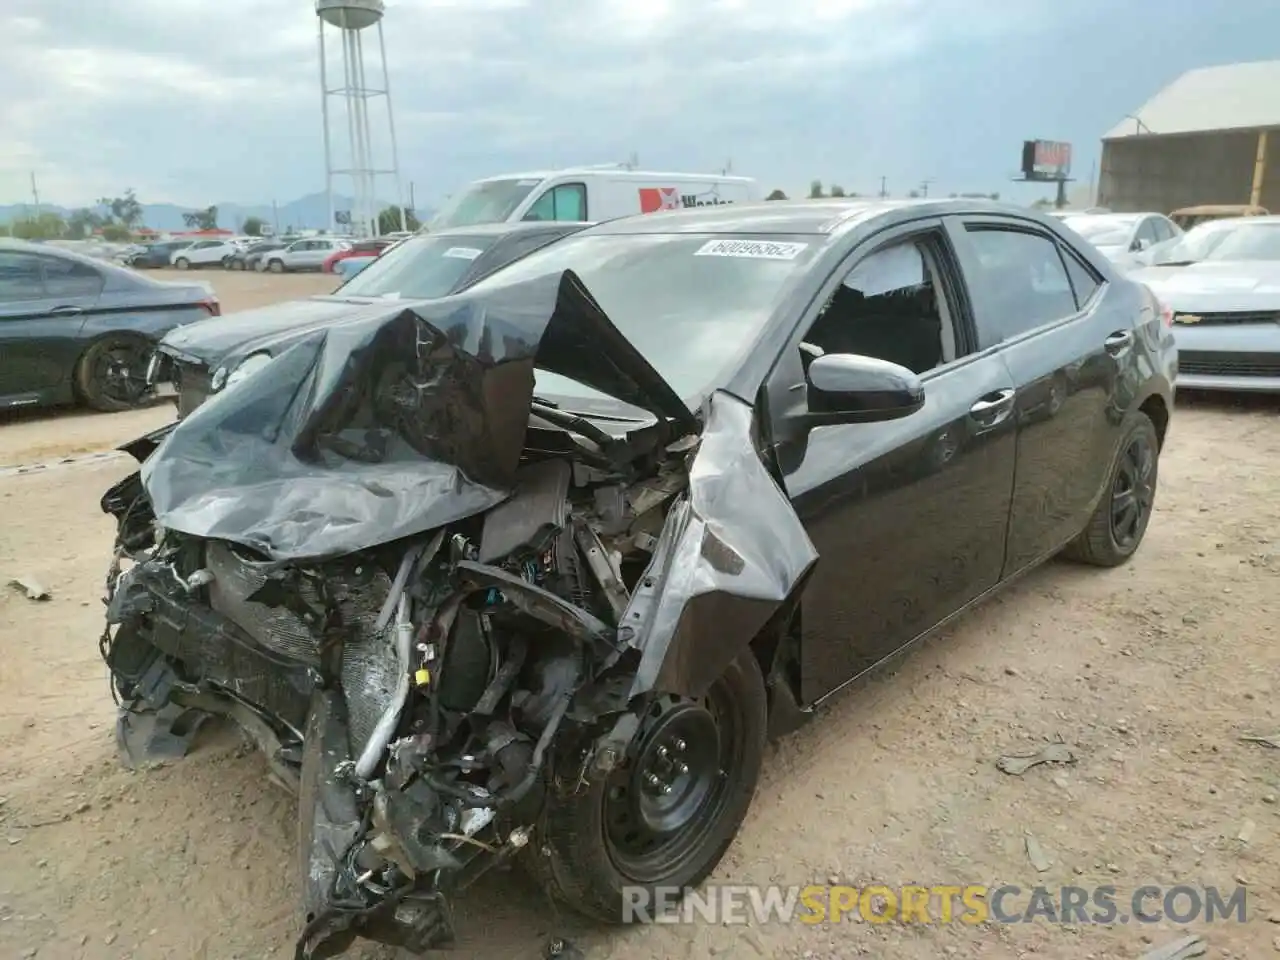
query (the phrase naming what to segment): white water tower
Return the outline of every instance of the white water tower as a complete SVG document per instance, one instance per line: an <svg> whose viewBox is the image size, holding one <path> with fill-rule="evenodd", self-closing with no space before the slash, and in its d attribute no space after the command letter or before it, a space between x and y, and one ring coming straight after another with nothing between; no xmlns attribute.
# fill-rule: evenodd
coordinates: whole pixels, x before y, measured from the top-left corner
<svg viewBox="0 0 1280 960"><path fill-rule="evenodd" d="M329 231L348 224L335 225L334 182L336 177L349 179L353 201L349 215L349 229L357 235L378 233L378 177L392 178L395 204L401 209L400 229L407 229L401 193L394 120L392 111L382 18L385 10L383 0L315 0L319 36L319 46ZM370 87L366 74L363 38L370 27L377 28L377 54L381 62L381 87ZM385 101L387 138L383 148L383 163L379 165L372 136L371 105L379 97ZM336 31L341 47L341 84L327 59L326 27L331 34ZM347 150L335 158L331 123L346 116ZM336 119L330 101L341 100L341 108ZM373 70L376 84L378 71Z"/></svg>

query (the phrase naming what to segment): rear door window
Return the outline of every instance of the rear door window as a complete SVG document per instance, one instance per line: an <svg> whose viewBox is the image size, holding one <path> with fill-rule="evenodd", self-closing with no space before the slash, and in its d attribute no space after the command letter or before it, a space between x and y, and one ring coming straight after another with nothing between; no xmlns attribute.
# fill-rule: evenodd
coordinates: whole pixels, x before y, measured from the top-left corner
<svg viewBox="0 0 1280 960"><path fill-rule="evenodd" d="M45 295L40 258L29 254L7 251L0 251L0 303L15 303L42 299Z"/></svg>
<svg viewBox="0 0 1280 960"><path fill-rule="evenodd" d="M86 297L95 297L99 295L104 285L104 276L91 266L74 261L42 256L46 296L51 299L64 299Z"/></svg>
<svg viewBox="0 0 1280 960"><path fill-rule="evenodd" d="M1068 318L1078 312L1076 296L1056 242L1045 234L1028 229L971 224L967 228L977 259L978 276L969 278L984 289L988 308L978 319L981 338L984 344L994 343L1015 337L1049 323Z"/></svg>

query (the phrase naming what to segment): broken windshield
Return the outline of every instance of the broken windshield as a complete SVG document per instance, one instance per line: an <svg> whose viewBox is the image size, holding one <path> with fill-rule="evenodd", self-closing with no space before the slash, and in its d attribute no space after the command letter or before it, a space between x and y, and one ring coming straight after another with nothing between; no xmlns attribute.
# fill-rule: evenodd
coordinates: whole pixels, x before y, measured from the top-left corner
<svg viewBox="0 0 1280 960"><path fill-rule="evenodd" d="M383 297L397 299L431 299L444 296L456 289L474 263L495 241L497 235L473 235L464 237L429 234L407 239L375 260L335 292L338 297Z"/></svg>
<svg viewBox="0 0 1280 960"><path fill-rule="evenodd" d="M504 269L471 288L477 296L568 270L578 277L612 323L681 398L695 405L749 349L783 296L788 281L802 271L822 245L812 236L747 237L686 234L616 234L575 236L562 240ZM563 376L538 371L536 389L541 394L556 397L599 399L600 393Z"/></svg>
<svg viewBox="0 0 1280 960"><path fill-rule="evenodd" d="M459 195L448 202L431 221L430 228L435 230L507 221L515 210L542 181L537 177L481 181L472 185Z"/></svg>

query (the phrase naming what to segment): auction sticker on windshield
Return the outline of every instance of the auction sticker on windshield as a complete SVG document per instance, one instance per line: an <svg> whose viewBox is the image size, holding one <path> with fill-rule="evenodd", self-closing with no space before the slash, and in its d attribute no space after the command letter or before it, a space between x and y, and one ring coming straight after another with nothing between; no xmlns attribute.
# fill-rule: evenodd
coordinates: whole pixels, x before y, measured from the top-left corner
<svg viewBox="0 0 1280 960"><path fill-rule="evenodd" d="M461 247L451 247L444 251L442 256L448 258L455 258L469 260L473 260L480 256L483 251L475 248Z"/></svg>
<svg viewBox="0 0 1280 960"><path fill-rule="evenodd" d="M805 243L750 240L722 240L709 241L695 252L694 256L713 256L781 260L793 260L809 245Z"/></svg>

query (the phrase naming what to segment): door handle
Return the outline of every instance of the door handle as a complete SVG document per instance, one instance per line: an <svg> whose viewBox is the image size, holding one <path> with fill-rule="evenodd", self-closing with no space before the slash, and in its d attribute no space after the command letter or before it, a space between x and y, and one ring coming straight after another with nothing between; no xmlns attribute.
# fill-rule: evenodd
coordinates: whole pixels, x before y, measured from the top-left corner
<svg viewBox="0 0 1280 960"><path fill-rule="evenodd" d="M47 313L51 316L72 316L81 314L83 311L81 307L70 305L64 305L51 308Z"/></svg>
<svg viewBox="0 0 1280 960"><path fill-rule="evenodd" d="M987 427L996 425L1008 416L1013 408L1016 391L1012 388L1004 388L985 395L973 403L969 411L970 418L979 424Z"/></svg>
<svg viewBox="0 0 1280 960"><path fill-rule="evenodd" d="M1118 331L1107 337L1104 342L1104 346L1107 352L1113 356L1117 356L1125 352L1132 346L1134 339L1132 331Z"/></svg>

